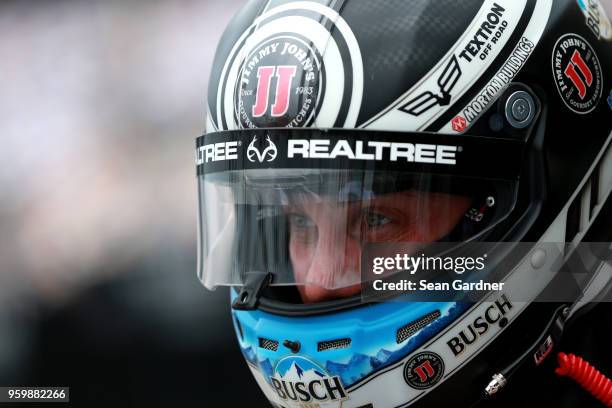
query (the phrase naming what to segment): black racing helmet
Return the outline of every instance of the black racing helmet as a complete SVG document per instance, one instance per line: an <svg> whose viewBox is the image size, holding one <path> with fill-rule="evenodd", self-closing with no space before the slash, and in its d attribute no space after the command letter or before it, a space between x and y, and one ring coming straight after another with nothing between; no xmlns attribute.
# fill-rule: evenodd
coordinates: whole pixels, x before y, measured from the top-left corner
<svg viewBox="0 0 612 408"><path fill-rule="evenodd" d="M250 1L232 20L218 47L209 84L206 134L197 139L196 158L200 201L198 275L207 288L231 286L233 318L240 347L258 383L274 407L391 407L439 404L452 392L458 402L474 402L496 373L486 392L493 395L521 364L541 364L558 341L563 323L590 299L601 299L610 281L604 261L610 248L586 243L611 240L612 138L612 28L603 6L596 0L375 0L304 1ZM414 272L396 264L378 277L375 260L399 257L452 259L449 269L441 261L423 276L438 289L415 297L406 282ZM484 264L477 279L502 286L481 286L477 297L462 291L477 281L462 272L469 257ZM587 275L577 281L568 262L580 252ZM441 296L441 284L460 273L465 285ZM380 297L375 286L389 289Z"/></svg>

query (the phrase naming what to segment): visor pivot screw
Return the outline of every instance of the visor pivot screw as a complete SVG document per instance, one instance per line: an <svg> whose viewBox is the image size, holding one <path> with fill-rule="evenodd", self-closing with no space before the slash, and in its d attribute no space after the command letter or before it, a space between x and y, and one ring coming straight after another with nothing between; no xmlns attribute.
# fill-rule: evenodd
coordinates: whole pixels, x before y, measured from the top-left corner
<svg viewBox="0 0 612 408"><path fill-rule="evenodd" d="M570 314L570 309L569 307L565 307L562 311L563 319L566 321Z"/></svg>
<svg viewBox="0 0 612 408"><path fill-rule="evenodd" d="M294 353L298 353L301 347L301 345L299 341L295 341L285 340L283 343L283 345Z"/></svg>
<svg viewBox="0 0 612 408"><path fill-rule="evenodd" d="M495 204L495 198L491 196L488 196L486 200L486 205L489 207L493 207Z"/></svg>
<svg viewBox="0 0 612 408"><path fill-rule="evenodd" d="M501 373L497 373L493 375L492 379L486 387L484 391L484 395L486 398L490 398L494 396L503 388L504 388L507 383L506 379Z"/></svg>
<svg viewBox="0 0 612 408"><path fill-rule="evenodd" d="M506 102L506 118L512 127L519 129L524 129L530 125L535 117L536 109L535 101L531 95L524 91L517 91L510 96Z"/></svg>
<svg viewBox="0 0 612 408"><path fill-rule="evenodd" d="M544 266L546 262L546 253L545 251L541 249L537 249L533 254L531 258L531 264L533 268L538 269Z"/></svg>
<svg viewBox="0 0 612 408"><path fill-rule="evenodd" d="M516 120L523 121L528 117L529 113L529 106L526 100L522 99L518 99L520 100L515 101L512 107L512 111L513 115Z"/></svg>

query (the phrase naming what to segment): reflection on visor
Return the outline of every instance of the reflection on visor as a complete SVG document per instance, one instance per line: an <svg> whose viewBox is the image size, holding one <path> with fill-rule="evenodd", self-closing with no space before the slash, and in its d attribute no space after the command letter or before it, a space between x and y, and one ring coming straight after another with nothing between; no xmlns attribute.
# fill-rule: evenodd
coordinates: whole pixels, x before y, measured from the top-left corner
<svg viewBox="0 0 612 408"><path fill-rule="evenodd" d="M200 275L208 288L222 285L241 286L248 272L256 271L274 274L273 285L296 285L304 302L320 301L326 298L350 296L359 293L361 276L361 254L365 245L375 243L390 243L396 251L399 243L406 243L405 253L413 253L418 249L414 243L424 244L440 241L463 241L483 232L509 212L514 202L515 183L472 179L438 175L344 170L330 170L268 169L216 173L214 177L200 176Z"/></svg>
<svg viewBox="0 0 612 408"><path fill-rule="evenodd" d="M272 286L297 286L304 303L357 294L361 281L361 255L366 245L390 243L390 247L406 246L404 253L409 254L433 242L462 242L468 240L482 240L513 209L525 142L511 138L485 138L464 135L457 137L432 133L404 133L330 129L251 129L213 133L201 137L195 142L200 208L198 269L200 277L207 287L245 285L248 276L272 275ZM452 87L453 77L452 71L445 84Z"/></svg>
<svg viewBox="0 0 612 408"><path fill-rule="evenodd" d="M296 283L304 301L308 303L320 299L325 293L321 288L348 288L343 295L359 293L361 274L360 264L362 248L365 244L378 243L417 242L427 243L434 242L449 234L467 210L470 203L470 197L452 195L441 193L424 193L412 190L378 196L370 195L358 201L337 202L329 199L314 201L305 196L297 198L292 206L288 208L290 231L289 254L294 273ZM417 222L422 215L427 218L421 222Z"/></svg>

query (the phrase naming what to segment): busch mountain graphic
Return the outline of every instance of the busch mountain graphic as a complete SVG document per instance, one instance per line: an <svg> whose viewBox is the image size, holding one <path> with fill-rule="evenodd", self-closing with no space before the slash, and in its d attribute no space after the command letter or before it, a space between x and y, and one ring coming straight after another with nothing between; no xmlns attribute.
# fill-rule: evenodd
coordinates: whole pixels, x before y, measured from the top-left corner
<svg viewBox="0 0 612 408"><path fill-rule="evenodd" d="M292 406L301 406L305 403L315 403L322 407L337 407L339 402L348 398L348 396L338 376L333 377L329 375L320 367L311 361L303 357L297 356L291 356L280 360L275 369L274 375L269 379L272 387L280 399Z"/></svg>
<svg viewBox="0 0 612 408"><path fill-rule="evenodd" d="M374 355L355 352L345 364L328 360L323 368L302 357L295 356L279 361L275 371L269 359L258 360L253 348L249 347L243 349L243 353L248 361L259 368L269 382L272 377L286 379L288 374L299 381L303 381L304 376L321 374L326 377L338 376L341 380L344 387L350 387L374 372L393 364L402 359L440 332L470 307L471 303L455 303L448 311L398 346L395 342L394 332L392 343L382 346Z"/></svg>
<svg viewBox="0 0 612 408"><path fill-rule="evenodd" d="M302 357L292 357L280 361L277 365L275 372L281 379L292 380L298 380L303 381L306 376L315 378L316 380L327 376L322 369L312 362Z"/></svg>

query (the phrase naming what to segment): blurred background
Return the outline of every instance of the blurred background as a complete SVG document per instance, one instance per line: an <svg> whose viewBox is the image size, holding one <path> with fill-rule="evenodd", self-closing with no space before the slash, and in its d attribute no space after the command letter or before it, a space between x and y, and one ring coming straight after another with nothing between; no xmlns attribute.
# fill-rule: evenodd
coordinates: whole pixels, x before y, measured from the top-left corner
<svg viewBox="0 0 612 408"><path fill-rule="evenodd" d="M168 407L268 407L241 355L230 323L228 291L207 292L196 279L196 183L193 153L195 138L203 132L208 76L216 44L227 22L246 0L86 0L24 1L2 0L0 8L0 386L71 386L72 407ZM591 348L599 341L606 350L609 336L587 337L582 330L578 339ZM593 317L584 327L601 327ZM612 11L612 0L603 4Z"/></svg>
<svg viewBox="0 0 612 408"><path fill-rule="evenodd" d="M209 72L217 42L231 16L244 4L244 0L40 1L5 1L0 2L0 319L0 385L70 385L72 406L102 407L115 406L267 406L240 353L230 322L227 291L207 292L196 279L196 183L193 153L195 138L204 131L205 101Z"/></svg>

